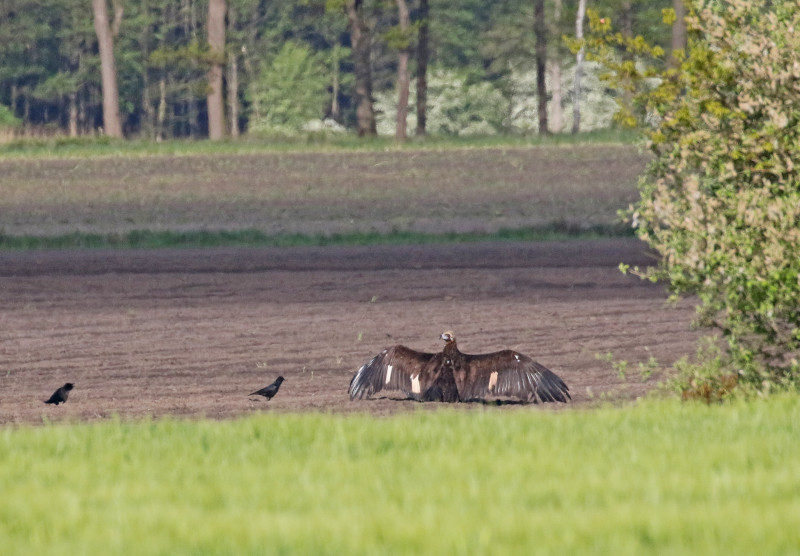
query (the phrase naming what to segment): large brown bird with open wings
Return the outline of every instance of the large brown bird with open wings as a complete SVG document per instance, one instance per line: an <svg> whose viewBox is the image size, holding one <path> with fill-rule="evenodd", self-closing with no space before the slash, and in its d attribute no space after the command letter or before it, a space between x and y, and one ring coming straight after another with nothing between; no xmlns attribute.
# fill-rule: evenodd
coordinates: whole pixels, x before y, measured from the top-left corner
<svg viewBox="0 0 800 556"><path fill-rule="evenodd" d="M350 400L368 397L381 390L400 391L410 398L421 401L459 402L484 399L488 397L506 397L528 402L567 402L570 397L567 385L554 373L529 357L512 350L505 350L487 354L471 355L459 352L454 334L448 331L440 336L446 342L443 351L435 354L420 352L398 345L386 349L360 368L351 379L349 390Z"/></svg>

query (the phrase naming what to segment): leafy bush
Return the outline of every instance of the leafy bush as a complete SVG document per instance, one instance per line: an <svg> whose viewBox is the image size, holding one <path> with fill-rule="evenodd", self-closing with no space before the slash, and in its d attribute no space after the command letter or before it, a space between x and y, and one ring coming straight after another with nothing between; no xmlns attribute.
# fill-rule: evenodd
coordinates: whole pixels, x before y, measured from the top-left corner
<svg viewBox="0 0 800 556"><path fill-rule="evenodd" d="M677 373L674 379L667 382L667 386L681 395L682 400L699 400L708 403L725 401L735 393L742 391L739 381L740 374L730 370L727 354L723 351L717 338L713 336L706 336L700 340L695 360L691 362L688 357L684 357L677 361L674 366Z"/></svg>
<svg viewBox="0 0 800 556"><path fill-rule="evenodd" d="M658 91L647 96L659 122L649 133L651 150L657 156L640 182L641 200L629 213L639 236L659 252L661 264L642 273L652 279L667 278L676 294L698 295L700 324L720 330L728 345L726 365L718 366L719 373L734 373L740 382L763 392L777 385L800 384L800 173L800 33L800 14L794 1L775 1L767 11L759 1L733 0L723 3L710 0L697 0L689 20L690 47L680 70L664 80Z"/></svg>

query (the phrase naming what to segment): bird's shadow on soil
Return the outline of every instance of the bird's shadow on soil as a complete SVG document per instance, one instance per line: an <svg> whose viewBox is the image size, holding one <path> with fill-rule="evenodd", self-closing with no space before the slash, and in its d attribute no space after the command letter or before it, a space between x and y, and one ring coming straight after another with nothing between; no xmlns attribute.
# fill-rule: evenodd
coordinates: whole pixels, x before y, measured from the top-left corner
<svg viewBox="0 0 800 556"><path fill-rule="evenodd" d="M488 406L511 406L538 405L537 401L508 400L504 399L499 399L487 400L479 398L472 398L452 403L477 404ZM427 400L422 400L409 397L403 398L387 396L371 398L362 401L369 401L386 400L400 402L407 401L411 401L423 404L433 403L446 404L452 402L446 402Z"/></svg>

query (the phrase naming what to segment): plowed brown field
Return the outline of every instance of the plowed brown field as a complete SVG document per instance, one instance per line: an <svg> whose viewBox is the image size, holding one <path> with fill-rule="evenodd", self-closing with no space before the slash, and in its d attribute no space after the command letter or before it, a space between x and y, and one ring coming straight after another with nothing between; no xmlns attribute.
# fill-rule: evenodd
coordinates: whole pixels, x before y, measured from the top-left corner
<svg viewBox="0 0 800 556"><path fill-rule="evenodd" d="M688 328L694 310L689 304L667 307L664 287L621 274L616 266L622 261L642 265L650 263L642 243L630 238L590 241L311 248L228 248L187 250L72 251L0 252L0 423L91 420L111 417L172 416L227 418L254 412L367 411L379 414L436 406L389 398L350 402L346 393L353 371L385 346L400 343L425 351L440 350L439 334L446 328L456 331L462 351L472 353L511 348L527 353L563 377L572 390L574 408L605 399L629 399L642 394L651 383L624 383L610 365L595 356L609 352L634 364L654 356L664 365L693 350L696 334ZM247 394L269 383L280 374L287 380L273 401L253 401ZM55 408L41 402L67 380L76 384L68 403ZM529 406L531 411L553 406Z"/></svg>

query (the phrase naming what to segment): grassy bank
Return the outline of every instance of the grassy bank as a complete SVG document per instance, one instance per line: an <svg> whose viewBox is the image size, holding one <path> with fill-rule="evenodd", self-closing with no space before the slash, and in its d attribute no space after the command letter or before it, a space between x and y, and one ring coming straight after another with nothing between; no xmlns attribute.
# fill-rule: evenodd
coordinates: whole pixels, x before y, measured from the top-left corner
<svg viewBox="0 0 800 556"><path fill-rule="evenodd" d="M0 430L0 541L4 554L591 554L788 554L799 547L800 481L800 403L786 397L767 402L713 406L659 402L630 408L550 413L531 408L515 411L424 412L382 419L311 414L254 417L230 422L186 421L107 423Z"/></svg>
<svg viewBox="0 0 800 556"><path fill-rule="evenodd" d="M367 139L348 134L344 135L310 133L296 136L251 136L220 141L190 140L173 140L158 142L147 140L118 140L107 137L94 138L90 137L78 138L61 137L17 139L0 144L0 158L90 158L106 156L146 156L159 155L168 156L185 155L210 156L222 154L245 154L269 152L314 152L325 151L376 152L390 150L410 150L424 148L447 150L452 149L499 147L511 148L537 146L611 144L634 144L641 140L641 136L632 131L607 129L577 134L525 135L459 137L433 136L421 138L413 137L399 144L392 136Z"/></svg>
<svg viewBox="0 0 800 556"><path fill-rule="evenodd" d="M282 234L270 235L256 229L240 230L161 231L139 230L118 234L97 234L76 232L57 236L11 236L0 233L0 250L71 249L113 248L119 249L182 247L259 246L282 247L305 246L399 244L420 244L489 241L535 241L633 236L633 229L622 225L612 226L594 226L584 229L571 226L554 224L540 228L503 229L493 232L441 233L437 234L409 231L392 231L385 233L355 232L311 235L303 234Z"/></svg>

